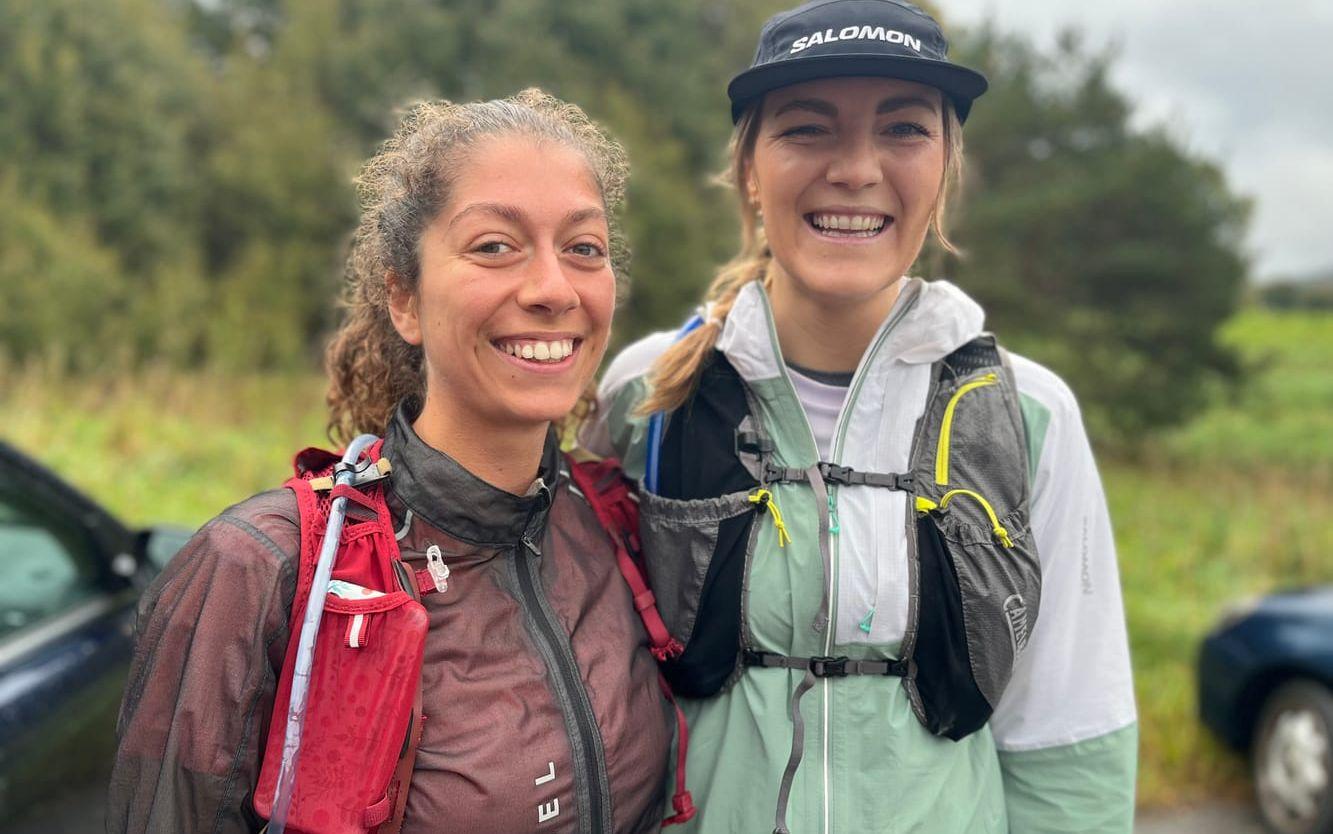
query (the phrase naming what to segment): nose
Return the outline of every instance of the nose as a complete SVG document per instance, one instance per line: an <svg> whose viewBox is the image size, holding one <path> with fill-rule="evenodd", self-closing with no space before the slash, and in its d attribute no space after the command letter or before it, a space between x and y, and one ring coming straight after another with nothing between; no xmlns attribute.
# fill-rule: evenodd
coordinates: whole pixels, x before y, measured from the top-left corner
<svg viewBox="0 0 1333 834"><path fill-rule="evenodd" d="M580 298L554 248L548 246L540 249L529 263L526 278L518 292L517 301L526 310L549 316L558 316L580 307Z"/></svg>
<svg viewBox="0 0 1333 834"><path fill-rule="evenodd" d="M826 173L826 179L831 184L857 190L867 188L880 183L884 178L881 160L872 135L851 137L838 144Z"/></svg>

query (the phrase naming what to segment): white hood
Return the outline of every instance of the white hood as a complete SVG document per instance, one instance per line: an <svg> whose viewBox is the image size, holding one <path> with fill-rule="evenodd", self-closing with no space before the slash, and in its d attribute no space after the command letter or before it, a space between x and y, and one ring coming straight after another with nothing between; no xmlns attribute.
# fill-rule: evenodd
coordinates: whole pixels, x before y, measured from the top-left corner
<svg viewBox="0 0 1333 834"><path fill-rule="evenodd" d="M904 277L901 281L903 285L893 309L870 344L879 344L887 329L887 339L875 353L875 361L897 360L913 364L929 364L947 355L982 332L984 314L980 306L954 285L946 281L928 281ZM771 323L770 305L766 294L759 282L753 282L741 290L726 321L717 345L729 358L744 378L752 380L772 378L780 375L778 347Z"/></svg>

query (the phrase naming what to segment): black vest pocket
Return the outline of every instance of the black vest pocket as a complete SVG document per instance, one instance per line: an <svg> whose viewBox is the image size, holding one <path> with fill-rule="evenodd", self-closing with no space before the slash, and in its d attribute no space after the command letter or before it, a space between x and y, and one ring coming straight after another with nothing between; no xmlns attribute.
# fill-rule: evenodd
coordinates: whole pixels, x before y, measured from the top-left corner
<svg viewBox="0 0 1333 834"><path fill-rule="evenodd" d="M686 646L683 655L663 664L663 672L677 694L688 697L702 697L718 693L736 668L740 649L740 608L746 553L755 516L755 506L744 491L713 498L685 500L667 498L644 491L640 495L640 530L648 576L664 621L671 634Z"/></svg>
<svg viewBox="0 0 1333 834"><path fill-rule="evenodd" d="M979 690L973 677L968 649L962 599L955 565L947 543L931 514L918 514L917 525L917 545L920 568L920 605L915 670L915 684L924 706L926 728L934 734L958 740L980 728L994 710Z"/></svg>
<svg viewBox="0 0 1333 834"><path fill-rule="evenodd" d="M951 510L918 513L916 522L920 599L918 634L913 653L916 670L914 683L921 698L924 723L932 733L957 740L979 729L988 720L1007 685L1036 618L1041 588L1040 569L1024 513L1014 512L1003 518L1007 545L997 539L989 523L971 523L960 518Z"/></svg>

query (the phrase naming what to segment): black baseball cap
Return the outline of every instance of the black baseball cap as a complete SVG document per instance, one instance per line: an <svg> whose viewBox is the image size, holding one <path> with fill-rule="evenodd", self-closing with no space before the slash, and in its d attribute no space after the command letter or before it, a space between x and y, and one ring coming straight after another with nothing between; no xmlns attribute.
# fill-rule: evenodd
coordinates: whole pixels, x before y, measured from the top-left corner
<svg viewBox="0 0 1333 834"><path fill-rule="evenodd" d="M903 0L813 0L769 18L762 29L752 66L732 79L727 89L734 123L749 104L771 90L814 79L849 76L876 76L903 79L937 87L953 101L960 122L966 119L974 99L984 93L989 85L983 74L947 60L948 45L937 22L921 9Z"/></svg>

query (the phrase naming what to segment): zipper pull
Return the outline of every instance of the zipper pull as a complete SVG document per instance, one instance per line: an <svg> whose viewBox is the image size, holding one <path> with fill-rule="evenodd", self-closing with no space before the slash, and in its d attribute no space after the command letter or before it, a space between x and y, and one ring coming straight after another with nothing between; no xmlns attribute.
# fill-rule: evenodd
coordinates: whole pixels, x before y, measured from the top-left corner
<svg viewBox="0 0 1333 834"><path fill-rule="evenodd" d="M840 528L835 501L832 492L828 494L827 499L830 521L829 532L834 535L839 534Z"/></svg>
<svg viewBox="0 0 1333 834"><path fill-rule="evenodd" d="M448 588L448 581L451 572L449 566L444 563L441 549L437 545L431 544L426 550L427 564L427 569L434 583L437 592L446 592Z"/></svg>
<svg viewBox="0 0 1333 834"><path fill-rule="evenodd" d="M872 628L872 623L875 612L874 607L871 607L864 617L858 622L858 628L863 632L870 635Z"/></svg>

